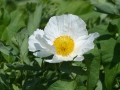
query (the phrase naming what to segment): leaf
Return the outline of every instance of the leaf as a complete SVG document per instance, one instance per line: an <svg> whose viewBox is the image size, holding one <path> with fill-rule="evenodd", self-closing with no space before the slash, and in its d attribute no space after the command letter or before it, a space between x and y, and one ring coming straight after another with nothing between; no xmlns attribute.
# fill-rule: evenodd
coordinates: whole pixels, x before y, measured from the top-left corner
<svg viewBox="0 0 120 90"><path fill-rule="evenodd" d="M4 84L6 87L9 87L9 81L6 76L3 70L0 70L0 83Z"/></svg>
<svg viewBox="0 0 120 90"><path fill-rule="evenodd" d="M97 11L102 12L109 14L111 14L120 15L119 11L116 6L111 3L107 2L105 1L107 0L90 0L93 5L97 8Z"/></svg>
<svg viewBox="0 0 120 90"><path fill-rule="evenodd" d="M39 71L40 69L40 67L36 66L32 66L25 64L21 64L20 62L16 62L12 65L13 64L6 64L8 67L16 70L28 70Z"/></svg>
<svg viewBox="0 0 120 90"><path fill-rule="evenodd" d="M0 84L0 90L5 90L4 85Z"/></svg>
<svg viewBox="0 0 120 90"><path fill-rule="evenodd" d="M88 73L87 86L87 90L94 90L95 87L99 79L99 75L100 65L101 60L100 53L97 47L94 48L94 49L89 52L87 52L91 54L86 54L85 57L85 62L86 62L89 64L87 65ZM90 63L88 63L89 61Z"/></svg>
<svg viewBox="0 0 120 90"><path fill-rule="evenodd" d="M36 6L36 11L35 9L34 13L30 13L29 19L28 23L27 28L29 35L33 34L34 31L38 28L39 28L40 20L41 22L42 10L43 6L41 4Z"/></svg>
<svg viewBox="0 0 120 90"><path fill-rule="evenodd" d="M12 45L11 38L16 35L17 32L20 28L25 26L23 15L21 12L20 14L18 10L16 10L14 11L10 14L11 19L10 23L5 29L3 32L2 37L1 35L1 40L6 40L8 44Z"/></svg>
<svg viewBox="0 0 120 90"><path fill-rule="evenodd" d="M101 25L98 25L88 30L89 33L92 33L97 32L101 35L109 34L109 32L107 30L107 25L99 24Z"/></svg>
<svg viewBox="0 0 120 90"><path fill-rule="evenodd" d="M35 78L34 78L30 80L28 79L26 79L23 85L24 90L37 90L35 89L36 85L37 84L39 79Z"/></svg>
<svg viewBox="0 0 120 90"><path fill-rule="evenodd" d="M75 81L67 80L59 80L57 81L50 86L47 90L74 90L76 85L76 82Z"/></svg>
<svg viewBox="0 0 120 90"><path fill-rule="evenodd" d="M19 86L14 85L13 83L12 85L14 90L21 90L17 87Z"/></svg>
<svg viewBox="0 0 120 90"><path fill-rule="evenodd" d="M6 46L2 43L4 42L0 42L0 51L1 51L4 58L10 63L14 61L15 59L16 58L12 56L18 55L17 54L11 46Z"/></svg>
<svg viewBox="0 0 120 90"><path fill-rule="evenodd" d="M0 19L1 23L2 21L2 26L3 24L7 26L10 22L10 16L7 10L6 10L2 8L1 11L2 15Z"/></svg>
<svg viewBox="0 0 120 90"><path fill-rule="evenodd" d="M13 56L7 55L3 53L2 54L2 55L8 63L13 63L15 61L15 57Z"/></svg>
<svg viewBox="0 0 120 90"><path fill-rule="evenodd" d="M25 35L25 37L23 41L21 46L20 47L20 57L26 64L30 64L30 61L28 57L28 35Z"/></svg>
<svg viewBox="0 0 120 90"><path fill-rule="evenodd" d="M78 86L80 87L75 90L87 90L85 86Z"/></svg>
<svg viewBox="0 0 120 90"><path fill-rule="evenodd" d="M63 62L65 63L61 63L63 64L59 67L60 71L70 74L70 72L72 72L78 75L86 75L86 72L79 66L69 66L68 61L67 63Z"/></svg>
<svg viewBox="0 0 120 90"><path fill-rule="evenodd" d="M100 80L97 84L97 86L95 90L103 90L102 82Z"/></svg>
<svg viewBox="0 0 120 90"><path fill-rule="evenodd" d="M35 59L41 68L43 62L44 61L40 58L35 58Z"/></svg>
<svg viewBox="0 0 120 90"><path fill-rule="evenodd" d="M102 58L102 62L105 66L105 64L109 64L112 60L114 53L114 48L116 44L116 41L115 40L111 38L112 39L101 41L100 42L101 50Z"/></svg>
<svg viewBox="0 0 120 90"><path fill-rule="evenodd" d="M5 46L1 41L0 43L0 51L5 54L8 55L10 55L11 51L13 50L11 46Z"/></svg>
<svg viewBox="0 0 120 90"><path fill-rule="evenodd" d="M115 40L111 38L111 39L103 41L100 42L101 46L101 52L102 58L102 62L104 66L105 70L105 84L108 90L114 90L112 89L113 87L113 83L115 78L118 73L120 73L120 60L119 62L120 55L119 54L120 50L120 46L119 48L120 44L120 43L117 43L116 45L116 40Z"/></svg>
<svg viewBox="0 0 120 90"><path fill-rule="evenodd" d="M114 0L116 5L119 10L120 10L120 0Z"/></svg>

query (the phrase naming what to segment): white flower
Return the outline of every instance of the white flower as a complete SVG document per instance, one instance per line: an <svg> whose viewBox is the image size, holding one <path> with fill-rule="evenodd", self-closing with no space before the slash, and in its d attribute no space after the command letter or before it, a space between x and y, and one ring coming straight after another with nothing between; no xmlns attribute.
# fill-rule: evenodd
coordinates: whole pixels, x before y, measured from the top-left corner
<svg viewBox="0 0 120 90"><path fill-rule="evenodd" d="M54 55L52 59L50 60L45 60L46 62L53 63L58 63L64 61L72 61L74 57L77 57L73 60L76 61L82 61L84 59L83 54L94 48L94 42L93 44L94 39L98 37L99 35L98 33L88 34L87 30L86 29L86 25L84 21L82 19L75 15L69 14L66 15L56 16L51 17L44 30L45 31L38 29L34 32L34 34L29 37L29 51L35 52L33 54L38 57L45 57L49 56L53 54Z"/></svg>

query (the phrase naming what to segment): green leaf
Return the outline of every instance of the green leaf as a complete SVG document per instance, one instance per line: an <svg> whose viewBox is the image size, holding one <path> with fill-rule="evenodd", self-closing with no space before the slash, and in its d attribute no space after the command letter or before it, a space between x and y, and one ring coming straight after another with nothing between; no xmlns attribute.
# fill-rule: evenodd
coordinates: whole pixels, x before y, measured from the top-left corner
<svg viewBox="0 0 120 90"><path fill-rule="evenodd" d="M6 87L9 87L9 81L6 76L6 75L3 70L0 70L0 83L4 84Z"/></svg>
<svg viewBox="0 0 120 90"><path fill-rule="evenodd" d="M120 0L114 0L116 5L119 10L120 10Z"/></svg>
<svg viewBox="0 0 120 90"><path fill-rule="evenodd" d="M1 11L2 15L0 19L0 20L2 23L3 24L7 26L9 24L10 20L10 16L7 10L6 10L2 8Z"/></svg>
<svg viewBox="0 0 120 90"><path fill-rule="evenodd" d="M111 38L112 39L101 41L100 42L101 50L102 58L102 62L103 64L107 64L111 62L114 54L114 48L116 44L116 40L115 40Z"/></svg>
<svg viewBox="0 0 120 90"><path fill-rule="evenodd" d="M1 41L0 43L0 51L5 54L8 55L10 55L11 51L13 50L11 46L5 46Z"/></svg>
<svg viewBox="0 0 120 90"><path fill-rule="evenodd" d="M2 43L4 42L0 42L0 51L1 51L4 58L10 63L14 61L15 59L16 58L12 56L18 55L17 54L14 49L10 46L7 46Z"/></svg>
<svg viewBox="0 0 120 90"><path fill-rule="evenodd" d="M34 31L38 28L39 28L39 26L41 19L43 6L41 4L36 6L36 11L35 9L34 13L30 13L29 19L28 23L27 28L29 35L33 34Z"/></svg>
<svg viewBox="0 0 120 90"><path fill-rule="evenodd" d="M97 11L102 12L109 14L111 14L120 15L119 11L116 6L111 3L107 2L105 1L107 0L90 0L93 5L97 8Z"/></svg>
<svg viewBox="0 0 120 90"><path fill-rule="evenodd" d="M78 86L80 87L75 90L87 90L85 86Z"/></svg>
<svg viewBox="0 0 120 90"><path fill-rule="evenodd" d="M97 84L97 86L95 90L103 90L102 82L100 80Z"/></svg>
<svg viewBox="0 0 120 90"><path fill-rule="evenodd" d="M25 37L23 41L21 46L20 47L20 57L26 64L30 64L30 60L28 58L28 35L25 35Z"/></svg>
<svg viewBox="0 0 120 90"><path fill-rule="evenodd" d="M44 61L40 58L35 58L35 59L41 68L43 62Z"/></svg>
<svg viewBox="0 0 120 90"><path fill-rule="evenodd" d="M4 85L0 84L0 90L5 90Z"/></svg>
<svg viewBox="0 0 120 90"><path fill-rule="evenodd" d="M86 75L86 72L81 68L83 67L77 66L71 66L67 63L69 62L64 63L66 62L62 63L63 64L59 67L60 71L70 74L70 72L72 72L78 75Z"/></svg>
<svg viewBox="0 0 120 90"><path fill-rule="evenodd" d="M76 86L76 82L75 81L67 80L59 80L57 81L50 86L47 90L74 90Z"/></svg>
<svg viewBox="0 0 120 90"><path fill-rule="evenodd" d="M6 40L8 44L12 45L11 38L16 35L17 32L20 28L25 26L23 14L21 13L17 10L13 11L10 15L11 19L10 23L5 29L3 32L2 37L1 35L1 40Z"/></svg>
<svg viewBox="0 0 120 90"><path fill-rule="evenodd" d="M98 25L88 30L89 33L92 33L97 32L101 35L109 34L109 32L107 30L107 25L99 24L101 25Z"/></svg>
<svg viewBox="0 0 120 90"><path fill-rule="evenodd" d="M85 57L85 62L88 62L86 63L90 62L87 66L88 71L88 75L87 86L87 90L94 90L95 87L99 79L99 75L100 65L101 60L100 53L97 47L94 48L94 49L89 52L87 52L91 54L87 54L85 55L86 59Z"/></svg>
<svg viewBox="0 0 120 90"><path fill-rule="evenodd" d="M14 85L13 83L12 85L14 90L21 90L17 87L19 86Z"/></svg>
<svg viewBox="0 0 120 90"><path fill-rule="evenodd" d="M119 54L120 50L120 46L119 48L120 44L118 42L116 45L116 40L115 40L111 38L111 39L103 41L100 42L101 46L101 52L102 58L102 62L104 66L105 70L105 84L108 90L114 90L112 89L113 87L113 83L115 78L118 73L120 73L120 60L119 62L120 55Z"/></svg>
<svg viewBox="0 0 120 90"><path fill-rule="evenodd" d="M7 55L3 53L2 54L2 55L8 63L13 63L15 61L15 57L13 56Z"/></svg>
<svg viewBox="0 0 120 90"><path fill-rule="evenodd" d="M13 65L11 64L6 64L8 67L16 70L30 70L39 71L40 69L40 67L36 66L32 66L25 64L21 64L20 62L17 62L13 63Z"/></svg>

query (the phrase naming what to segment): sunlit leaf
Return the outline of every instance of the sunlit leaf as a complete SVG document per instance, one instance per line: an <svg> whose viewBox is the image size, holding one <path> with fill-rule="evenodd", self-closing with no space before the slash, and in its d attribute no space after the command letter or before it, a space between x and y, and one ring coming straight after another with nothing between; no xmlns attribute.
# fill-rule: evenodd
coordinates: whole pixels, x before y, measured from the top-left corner
<svg viewBox="0 0 120 90"><path fill-rule="evenodd" d="M57 81L50 86L47 90L74 90L76 85L76 82L75 81L65 80L59 80Z"/></svg>

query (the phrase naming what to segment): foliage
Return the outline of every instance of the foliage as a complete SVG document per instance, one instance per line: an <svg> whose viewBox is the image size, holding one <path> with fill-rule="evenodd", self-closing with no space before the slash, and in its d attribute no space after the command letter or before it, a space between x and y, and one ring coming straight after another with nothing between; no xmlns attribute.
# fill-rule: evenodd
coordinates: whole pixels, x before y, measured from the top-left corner
<svg viewBox="0 0 120 90"><path fill-rule="evenodd" d="M120 0L0 0L0 90L118 90L120 87L120 34ZM97 32L101 35L94 42L96 47L92 50L84 54L85 59L81 62L64 62L57 64L52 64L44 62L45 58L50 58L52 57L41 58L35 57L32 53L28 51L28 37L38 28L44 28L50 17L57 15L66 14L69 13L77 15L80 17L86 22L88 31L90 33Z"/></svg>

